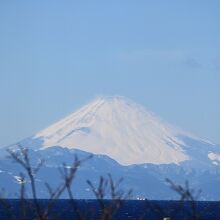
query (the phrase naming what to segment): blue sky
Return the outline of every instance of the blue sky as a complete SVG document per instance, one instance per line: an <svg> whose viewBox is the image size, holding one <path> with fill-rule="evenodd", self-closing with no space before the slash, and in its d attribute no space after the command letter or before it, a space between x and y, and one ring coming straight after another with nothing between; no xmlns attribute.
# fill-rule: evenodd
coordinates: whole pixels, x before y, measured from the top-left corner
<svg viewBox="0 0 220 220"><path fill-rule="evenodd" d="M143 105L167 121L199 136L220 144L220 30L219 26L220 18L220 1L190 0L180 1L146 0L76 1L64 0L14 1L9 0L0 2L0 98L1 102L0 115L0 146L11 144L38 131L70 113L82 105L99 95L120 95L128 97Z"/></svg>

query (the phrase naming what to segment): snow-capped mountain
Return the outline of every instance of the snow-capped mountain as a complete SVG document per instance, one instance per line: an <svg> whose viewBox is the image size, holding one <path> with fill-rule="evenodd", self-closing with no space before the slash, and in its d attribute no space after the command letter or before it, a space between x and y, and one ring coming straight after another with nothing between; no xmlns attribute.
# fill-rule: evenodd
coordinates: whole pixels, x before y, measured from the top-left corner
<svg viewBox="0 0 220 220"><path fill-rule="evenodd" d="M44 149L53 146L60 146L72 149L78 149L96 154L101 154L106 155L123 165L142 164L148 163L155 164L180 164L186 162L196 165L204 165L217 164L220 159L219 149L215 145L208 141L197 138L190 134L172 126L160 119L152 113L148 111L143 107L124 97L100 97L63 119L36 134L32 137L23 141L28 147L36 146Z"/></svg>
<svg viewBox="0 0 220 220"><path fill-rule="evenodd" d="M141 196L150 199L178 199L177 195L171 191L164 178L169 178L178 184L183 184L187 179L194 189L201 189L203 192L201 199L206 200L218 200L220 196L219 183L220 185L220 146L192 135L165 122L143 107L124 97L100 97L63 119L34 135L19 142L24 147L29 149L29 155L33 164L36 164L39 158L44 158L46 162L36 177L39 196L39 198L46 198L48 194L45 188L45 181L55 188L60 181L58 169L64 161L67 167L72 164L75 153L81 158L86 158L90 153L94 154L93 158L89 160L79 168L74 184L73 188L76 198L93 198L93 194L89 189L86 180L90 180L96 185L99 177L111 173L114 179L124 178L123 190L133 189L134 198ZM1 186L10 193L8 197L14 197L14 193L19 191L19 175L21 171L21 167L6 158L6 152L3 147L0 156L0 172ZM31 190L27 186L27 193ZM13 150L16 150L12 144Z"/></svg>

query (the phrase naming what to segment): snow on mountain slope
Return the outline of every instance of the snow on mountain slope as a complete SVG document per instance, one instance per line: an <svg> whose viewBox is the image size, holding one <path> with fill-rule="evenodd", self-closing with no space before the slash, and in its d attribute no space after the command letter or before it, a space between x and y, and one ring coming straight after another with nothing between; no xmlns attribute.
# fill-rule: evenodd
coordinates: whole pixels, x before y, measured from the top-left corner
<svg viewBox="0 0 220 220"><path fill-rule="evenodd" d="M69 148L74 148L89 152L96 154L102 154L107 155L123 165L150 163L155 164L168 164L173 163L178 164L192 159L188 149L185 143L181 137L193 138L192 136L164 122L151 113L145 110L144 108L130 100L123 97L100 97L62 120L39 132L28 141L30 146L41 142L41 148L45 148L53 146L61 146ZM209 152L204 152L206 158Z"/></svg>

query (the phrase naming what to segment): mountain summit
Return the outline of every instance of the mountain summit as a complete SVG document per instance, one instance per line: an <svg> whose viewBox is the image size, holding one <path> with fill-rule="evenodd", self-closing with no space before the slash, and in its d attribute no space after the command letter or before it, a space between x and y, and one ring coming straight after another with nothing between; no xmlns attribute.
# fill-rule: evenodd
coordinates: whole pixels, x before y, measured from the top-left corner
<svg viewBox="0 0 220 220"><path fill-rule="evenodd" d="M190 135L174 127L163 121L150 112L146 110L141 106L126 98L118 96L116 97L100 97L63 119L36 134L32 138L27 141L29 146L35 146L40 143L40 147L43 149L54 146L66 147L72 149L78 149L96 154L102 154L110 157L123 165L140 164L148 163L155 164L179 164L183 162L192 160L213 162L219 156L209 149L214 147L209 142L205 142ZM195 149L195 142L206 146L200 149L196 145ZM189 146L189 139L193 146ZM200 158L205 156L205 159Z"/></svg>

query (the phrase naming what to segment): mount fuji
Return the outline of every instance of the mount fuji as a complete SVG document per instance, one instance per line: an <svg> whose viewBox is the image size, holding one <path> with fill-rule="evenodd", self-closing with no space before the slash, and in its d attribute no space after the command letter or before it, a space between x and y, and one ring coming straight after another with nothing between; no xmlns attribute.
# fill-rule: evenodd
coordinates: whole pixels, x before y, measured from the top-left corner
<svg viewBox="0 0 220 220"><path fill-rule="evenodd" d="M22 142L25 146L30 147L34 146L43 149L53 146L57 146L66 147L70 149L78 149L96 154L101 154L106 155L115 160L122 165L143 164L149 163L152 164L182 164L195 162L194 166L199 167L209 166L213 164L218 166L220 159L220 149L214 144L209 141L198 138L171 125L163 121L152 113L146 110L141 106L126 98L122 97L102 97L97 99L63 119L43 130L39 132L31 138L27 139Z"/></svg>
<svg viewBox="0 0 220 220"><path fill-rule="evenodd" d="M42 197L45 197L45 191L43 191L43 176L49 182L53 179L52 183L58 181L54 171L63 162L70 164L75 153L84 156L92 153L95 157L79 170L79 177L75 180L79 184L75 184L79 198L86 198L91 197L91 193L85 183L88 177L95 182L99 176L111 172L114 178L124 177L125 181L124 186L125 189L132 188L136 196L140 195L153 199L170 199L176 197L170 191L164 179L167 177L173 180L177 183L182 183L188 179L194 188L202 189L204 193L201 199L216 199L219 192L218 186L220 182L219 174L220 156L220 146L209 141L195 136L171 125L145 109L145 108L124 97L117 96L115 97L100 97L63 119L34 135L19 142L22 146L30 149L32 157L35 161L41 157L46 159L47 163L39 175L39 182L42 193ZM10 163L2 156L0 156L0 179L12 179L14 189L16 189L18 168Z"/></svg>

